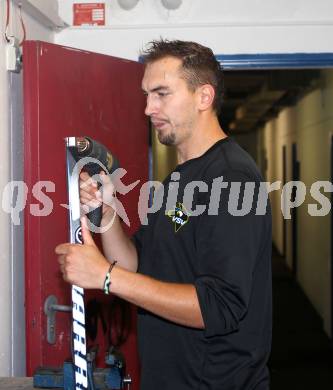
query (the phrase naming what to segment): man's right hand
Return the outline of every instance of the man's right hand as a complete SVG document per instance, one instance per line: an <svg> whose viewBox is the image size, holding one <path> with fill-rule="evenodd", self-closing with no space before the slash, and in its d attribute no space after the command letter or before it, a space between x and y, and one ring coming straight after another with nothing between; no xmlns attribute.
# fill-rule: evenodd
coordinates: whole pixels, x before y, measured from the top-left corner
<svg viewBox="0 0 333 390"><path fill-rule="evenodd" d="M96 180L90 176L87 172L80 172L80 180L79 184L80 188L80 195L81 207L84 215L102 205L102 225L108 220L113 217L114 213L114 204L113 200L115 191L112 183L109 176L105 174L105 172L101 170L100 177L102 183L99 189L98 184Z"/></svg>

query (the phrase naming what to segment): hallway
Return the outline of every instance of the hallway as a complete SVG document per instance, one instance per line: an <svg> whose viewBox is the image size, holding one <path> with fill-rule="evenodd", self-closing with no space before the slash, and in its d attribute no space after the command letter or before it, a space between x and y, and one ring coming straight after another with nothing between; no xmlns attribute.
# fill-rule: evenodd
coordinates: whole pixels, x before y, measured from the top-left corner
<svg viewBox="0 0 333 390"><path fill-rule="evenodd" d="M284 258L280 256L273 250L272 264L273 268L273 339L272 352L269 364L271 375L271 390L311 390L315 389L324 390L333 389L333 351L328 338L322 329L322 321L303 292L293 279L291 274L284 264Z"/></svg>

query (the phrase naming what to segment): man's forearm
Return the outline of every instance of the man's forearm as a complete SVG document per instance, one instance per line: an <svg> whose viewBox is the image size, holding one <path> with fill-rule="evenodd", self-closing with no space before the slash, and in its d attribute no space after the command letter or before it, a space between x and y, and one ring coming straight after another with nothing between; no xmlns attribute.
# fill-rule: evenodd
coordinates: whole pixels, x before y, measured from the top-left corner
<svg viewBox="0 0 333 390"><path fill-rule="evenodd" d="M119 265L124 268L130 271L135 272L137 271L138 263L138 257L136 248L134 244L124 231L122 227L118 216L116 215L111 227L101 235L102 237L102 242L103 250L105 257L109 260L116 260Z"/></svg>
<svg viewBox="0 0 333 390"><path fill-rule="evenodd" d="M111 283L109 287L110 292L130 302L170 321L189 327L204 328L203 320L195 287L190 284L186 284L163 282L135 272L137 268L137 254L135 246L123 231L121 226L114 224L108 232L103 233L104 244L109 260L117 260L118 264L111 270ZM99 251L89 230L85 217L82 221L82 233L84 245L66 243L58 245L55 250L58 256L61 271L65 280L72 284L85 288L98 289L104 289L105 280L109 267L109 263L103 254ZM121 246L117 234L122 235Z"/></svg>
<svg viewBox="0 0 333 390"><path fill-rule="evenodd" d="M190 284L183 284L162 282L141 274L129 272L116 266L112 271L110 291L116 295L130 302L155 314L173 322L186 326L197 328L204 328L204 324L195 287Z"/></svg>

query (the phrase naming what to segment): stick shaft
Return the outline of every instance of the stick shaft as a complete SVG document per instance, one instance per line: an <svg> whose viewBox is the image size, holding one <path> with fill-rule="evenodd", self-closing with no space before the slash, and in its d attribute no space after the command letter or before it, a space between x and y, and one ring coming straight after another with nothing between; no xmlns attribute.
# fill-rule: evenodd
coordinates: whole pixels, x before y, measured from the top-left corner
<svg viewBox="0 0 333 390"><path fill-rule="evenodd" d="M72 288L72 308L73 330L72 338L73 342L73 348L74 356L73 356L75 371L75 389L88 389L88 378L86 354L86 340L85 317L84 296L84 292L83 288L73 285ZM82 240L80 218L79 176L76 162L71 151L74 146L75 148L75 137L66 138L66 154L67 176L67 182L69 206L69 242L77 244L82 244Z"/></svg>

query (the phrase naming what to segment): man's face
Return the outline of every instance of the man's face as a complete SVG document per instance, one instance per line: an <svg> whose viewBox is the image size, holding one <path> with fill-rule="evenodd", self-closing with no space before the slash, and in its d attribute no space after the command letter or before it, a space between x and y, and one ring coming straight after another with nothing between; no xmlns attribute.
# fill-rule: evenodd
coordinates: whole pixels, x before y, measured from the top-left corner
<svg viewBox="0 0 333 390"><path fill-rule="evenodd" d="M150 117L158 136L160 142L166 145L178 145L190 137L194 129L197 114L196 105L195 92L190 91L186 82L182 77L181 72L181 60L173 57L167 57L151 63L146 66L144 77L142 83L142 89L147 95L147 102L145 114Z"/></svg>

